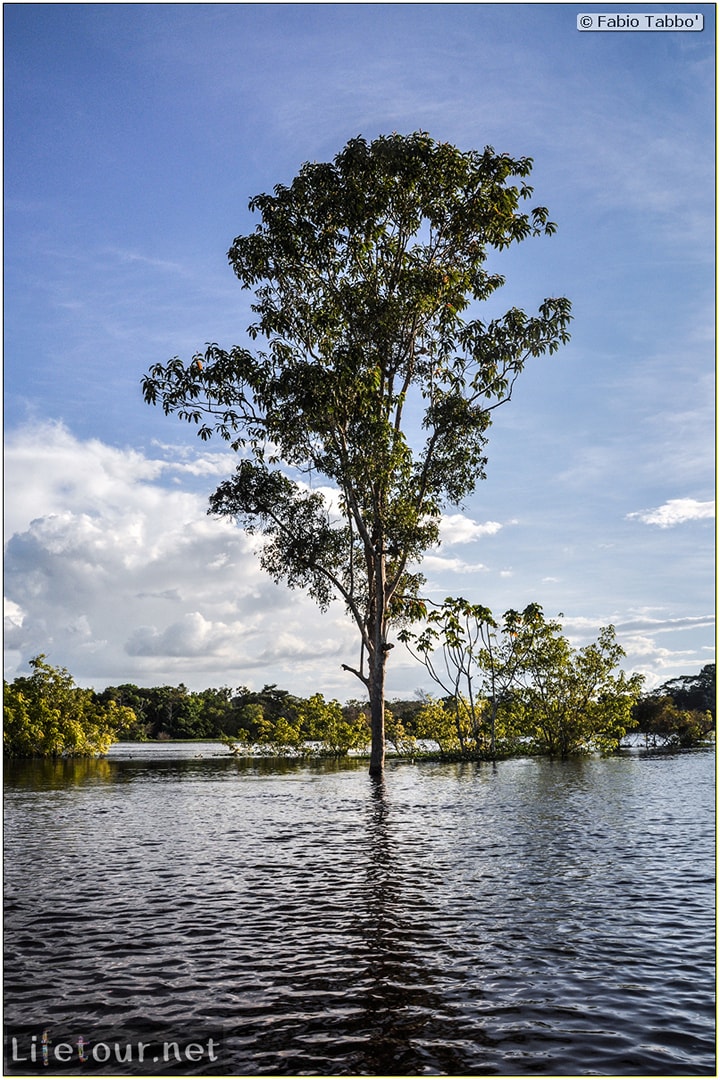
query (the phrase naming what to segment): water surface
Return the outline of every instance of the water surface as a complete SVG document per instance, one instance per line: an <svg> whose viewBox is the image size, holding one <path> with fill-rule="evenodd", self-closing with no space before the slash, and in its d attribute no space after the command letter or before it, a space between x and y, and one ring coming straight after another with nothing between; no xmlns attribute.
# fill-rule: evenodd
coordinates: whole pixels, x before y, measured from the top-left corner
<svg viewBox="0 0 720 1080"><path fill-rule="evenodd" d="M5 769L6 1024L25 1047L45 1030L51 1039L82 1034L92 1040L222 1036L221 1060L177 1067L173 1071L232 1074L401 1075L714 1075L714 755L710 752L556 762L526 759L491 765L390 764L384 782L371 781L364 765L242 763L213 745L119 746L100 761L16 764ZM102 1066L91 1060L84 1072L149 1072L147 1065Z"/></svg>

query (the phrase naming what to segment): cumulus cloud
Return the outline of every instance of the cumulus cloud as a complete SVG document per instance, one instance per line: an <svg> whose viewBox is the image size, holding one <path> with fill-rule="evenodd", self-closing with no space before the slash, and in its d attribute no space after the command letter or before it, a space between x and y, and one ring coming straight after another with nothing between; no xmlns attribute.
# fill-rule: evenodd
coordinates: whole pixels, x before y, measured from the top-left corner
<svg viewBox="0 0 720 1080"><path fill-rule="evenodd" d="M668 528L688 521L715 518L715 500L701 502L692 498L680 498L670 500L658 507L626 514L627 519L636 519L646 524L659 526L661 528Z"/></svg>
<svg viewBox="0 0 720 1080"><path fill-rule="evenodd" d="M185 506L186 513L196 516L197 496L212 490L212 478L228 475L234 466L234 455L228 451L210 453L200 448L195 456L188 447L154 444L155 454L150 456L135 449L110 446L97 439L79 441L61 422L45 421L15 430L5 440L6 488L5 538L16 534L37 518L70 513L105 519L109 513L123 521L124 532L130 532L140 519L153 512L157 501L157 491L173 485L177 507ZM191 486L190 481L196 478L201 482Z"/></svg>
<svg viewBox="0 0 720 1080"><path fill-rule="evenodd" d="M482 572L487 572L489 568L485 565L481 563L470 563L454 557L448 557L437 555L426 555L422 562L422 570L458 574L466 574Z"/></svg>
<svg viewBox="0 0 720 1080"><path fill-rule="evenodd" d="M160 632L154 627L139 627L133 631L125 645L125 650L129 656L178 657L204 656L208 658L222 654L223 648L232 637L232 630L227 624L210 622L198 611L187 613Z"/></svg>
<svg viewBox="0 0 720 1080"><path fill-rule="evenodd" d="M649 692L679 672L694 674L708 661L701 656L701 650L691 648L681 649L673 649L660 646L652 636L638 635L627 638L623 637L621 641L626 653L626 657L622 665L626 670L631 670L644 676L643 691Z"/></svg>
<svg viewBox="0 0 720 1080"><path fill-rule="evenodd" d="M488 521L484 523L478 523L460 513L448 515L443 515L440 524L440 537L443 544L448 546L458 544L462 544L477 540L482 537L494 535L502 529L502 524L495 521Z"/></svg>
<svg viewBox="0 0 720 1080"><path fill-rule="evenodd" d="M5 552L7 677L12 678L31 656L44 651L52 662L68 667L80 684L102 686L115 682L176 683L198 686L247 683L244 671L256 671L259 682L276 682L302 694L319 689L348 697L357 692L356 680L340 671L340 663L357 659L354 629L338 604L325 615L305 596L274 584L262 570L256 557L258 537L249 537L229 520L207 517L207 496L214 486L212 482L190 491L183 485L197 475L218 476L221 465L200 451L195 461L187 450L173 454L173 447L153 447L156 457L107 446L96 440L80 441L60 424L45 424L41 429L16 431L7 442L6 483L8 539ZM233 467L224 454L226 471Z"/></svg>
<svg viewBox="0 0 720 1080"><path fill-rule="evenodd" d="M460 513L442 515L440 523L440 543L443 549L457 545L469 544L498 533L503 527L502 523L495 521L478 522ZM464 575L489 572L489 567L482 562L469 560L442 553L433 553L423 556L422 565L423 571L437 574ZM501 571L501 576L509 576L511 571Z"/></svg>
<svg viewBox="0 0 720 1080"><path fill-rule="evenodd" d="M309 640L299 629L294 632L281 631L273 636L272 640L255 659L254 664L276 663L280 661L294 663L312 661L320 653L325 657L340 657L344 651L342 639L327 638L318 640Z"/></svg>
<svg viewBox="0 0 720 1080"><path fill-rule="evenodd" d="M109 446L96 439L80 440L61 424L48 423L15 431L6 439L6 677L12 679L31 657L43 651L53 663L67 667L81 685L105 686L127 681L150 685L186 683L189 687L275 683L299 694L321 691L342 700L362 694L358 680L341 669L342 662L357 665L359 645L356 630L339 603L323 614L304 594L273 583L257 562L258 537L250 537L227 519L207 516L207 498L219 477L232 471L233 455L154 444L147 453ZM565 622L590 641L600 625L613 621L628 652L627 667L657 673L697 670L706 659L708 616L678 613L652 609L625 610L593 620L581 613ZM457 558L451 545L472 543L497 534L501 525L452 514L443 519L444 548L426 556L421 567L434 580L429 586L450 595L459 576L481 575L489 588L494 578L469 547ZM389 693L412 693L422 676L395 651L389 673ZM500 611L534 599L520 592L489 603ZM337 512L336 492L322 487L331 514ZM513 574L507 551L497 581Z"/></svg>

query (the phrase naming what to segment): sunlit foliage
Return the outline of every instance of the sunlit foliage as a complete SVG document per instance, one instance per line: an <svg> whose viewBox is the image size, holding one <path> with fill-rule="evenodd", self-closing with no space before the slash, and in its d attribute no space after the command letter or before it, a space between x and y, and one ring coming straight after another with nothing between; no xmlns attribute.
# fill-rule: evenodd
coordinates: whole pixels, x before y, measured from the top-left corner
<svg viewBox="0 0 720 1080"><path fill-rule="evenodd" d="M4 753L12 757L43 757L84 756L104 753L116 739L118 730L132 725L135 719L130 708L110 702L106 706L98 703L92 690L78 688L66 669L51 666L42 653L30 661L32 675L19 677L4 687Z"/></svg>
<svg viewBox="0 0 720 1080"><path fill-rule="evenodd" d="M430 703L420 719L427 737L434 737L439 744L467 756L493 757L516 750L520 743L539 752L564 757L593 749L607 751L616 749L626 732L635 725L632 710L640 694L643 677L616 670L625 653L617 642L612 625L601 629L596 643L574 651L557 621L547 621L539 605L533 603L520 612L509 610L498 623L489 609L450 597L428 616L423 630L405 629L402 637L446 695L443 701ZM441 738L428 735L434 725Z"/></svg>

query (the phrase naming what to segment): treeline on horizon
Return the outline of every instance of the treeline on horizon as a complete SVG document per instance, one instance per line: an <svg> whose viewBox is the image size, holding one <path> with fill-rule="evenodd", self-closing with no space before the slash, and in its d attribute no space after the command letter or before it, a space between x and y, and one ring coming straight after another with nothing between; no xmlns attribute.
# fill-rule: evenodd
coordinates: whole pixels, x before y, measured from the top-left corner
<svg viewBox="0 0 720 1080"><path fill-rule="evenodd" d="M369 739L369 705L358 700L326 701L321 693L302 699L271 683L256 692L243 685L234 692L225 687L194 692L182 685L147 688L126 684L107 688L96 696L103 705L111 701L131 708L137 720L118 737L129 740L154 740L227 738L241 745L263 745L281 752L288 749L300 750L305 741L322 741L330 752L340 755L363 747ZM705 740L716 725L715 664L709 664L698 673L669 680L631 705L626 729L646 736L650 745L692 746ZM489 739L482 740L482 732L470 732L462 747L454 701L418 692L413 699L398 698L386 701L386 739L397 752L412 752L415 741L436 741L441 751L451 754L468 750L470 756L485 756L481 751L489 749ZM512 731L510 694L500 735L506 752L516 747L507 745L532 736L516 722ZM540 752L549 750L537 737L533 738ZM583 732L592 741L592 731Z"/></svg>
<svg viewBox="0 0 720 1080"><path fill-rule="evenodd" d="M327 701L320 692L304 699L270 683L258 691L242 686L236 690L226 687L189 691L185 685L145 687L127 683L97 691L79 689L65 669L52 668L41 655L31 661L32 676L21 676L5 686L4 752L10 756L66 756L105 752L113 741L222 740L237 754L250 753L340 756L367 749L370 736L368 703ZM649 746L682 748L705 743L715 728L715 664L708 664L696 675L679 676L646 694L622 695L584 703L532 700L530 708L520 692L509 692L493 712L491 733L489 701L469 703L460 697L434 698L419 691L415 698L387 701L386 735L388 744L399 754L415 755L433 741L441 756L486 759L530 752L564 757L593 750L613 751L629 731L641 733Z"/></svg>

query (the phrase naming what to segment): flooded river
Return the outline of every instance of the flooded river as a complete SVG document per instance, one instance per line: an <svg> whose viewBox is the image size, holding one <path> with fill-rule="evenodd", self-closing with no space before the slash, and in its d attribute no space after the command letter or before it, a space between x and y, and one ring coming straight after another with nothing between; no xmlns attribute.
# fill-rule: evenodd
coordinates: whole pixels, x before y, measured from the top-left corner
<svg viewBox="0 0 720 1080"><path fill-rule="evenodd" d="M5 825L6 1073L289 1075L714 1075L714 753L708 751L650 758L639 754L564 762L524 759L492 765L389 764L383 783L369 779L365 764L244 763L226 756L221 745L117 745L106 760L6 766Z"/></svg>

